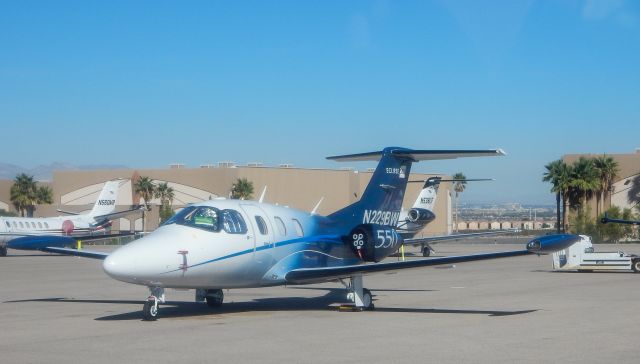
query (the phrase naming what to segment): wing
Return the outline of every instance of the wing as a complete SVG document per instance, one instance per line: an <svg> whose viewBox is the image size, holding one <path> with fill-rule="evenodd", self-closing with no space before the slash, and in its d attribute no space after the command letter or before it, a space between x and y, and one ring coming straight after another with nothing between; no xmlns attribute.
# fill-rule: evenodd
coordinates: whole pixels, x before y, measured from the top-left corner
<svg viewBox="0 0 640 364"><path fill-rule="evenodd" d="M458 263L519 256L533 254L527 250L519 250L517 251L512 251L448 257L424 259L419 259L407 261L383 263L377 263L336 267L295 269L286 274L285 279L292 284L311 283L350 277L354 275L364 274L368 274L414 268L421 268L431 266L446 265Z"/></svg>
<svg viewBox="0 0 640 364"><path fill-rule="evenodd" d="M25 236L10 240L7 244L8 248L20 250L37 250L46 251L43 249L52 248L63 248L67 246L72 246L76 244L78 240L85 241L96 241L131 236L135 233L120 233L118 234L92 235L78 236L65 236L43 235L38 236L34 235L30 236Z"/></svg>
<svg viewBox="0 0 640 364"><path fill-rule="evenodd" d="M290 283L295 284L312 283L332 280L350 277L356 275L360 275L414 268L421 268L431 266L445 265L466 262L504 258L536 254L547 254L567 248L580 240L581 236L565 234L538 237L526 244L526 249L522 250L447 257L440 258L420 259L408 261L381 263L377 263L331 267L294 269L286 274L285 279Z"/></svg>
<svg viewBox="0 0 640 364"><path fill-rule="evenodd" d="M406 245L412 245L414 246L422 244L426 244L434 242L450 240L457 240L467 238L484 236L499 235L510 234L518 232L517 230L498 230L496 231L483 232L475 233L453 234L445 235L433 236L418 238L404 239L403 244Z"/></svg>
<svg viewBox="0 0 640 364"><path fill-rule="evenodd" d="M110 254L108 253L85 250L79 250L67 248L53 247L46 247L39 250L46 252L55 253L65 255L77 256L82 257L103 260Z"/></svg>

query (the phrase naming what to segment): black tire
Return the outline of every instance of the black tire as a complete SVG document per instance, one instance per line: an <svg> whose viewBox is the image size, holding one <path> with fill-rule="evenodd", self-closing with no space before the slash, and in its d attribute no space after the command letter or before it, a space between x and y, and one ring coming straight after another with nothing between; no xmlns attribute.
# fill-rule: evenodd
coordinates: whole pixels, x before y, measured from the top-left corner
<svg viewBox="0 0 640 364"><path fill-rule="evenodd" d="M219 307L223 304L224 298L224 294L222 290L221 289L217 289L215 290L208 290L207 293L206 297L205 297L207 305L211 307Z"/></svg>
<svg viewBox="0 0 640 364"><path fill-rule="evenodd" d="M4 257L7 256L7 248L6 246L2 246L1 248L0 246L0 256Z"/></svg>
<svg viewBox="0 0 640 364"><path fill-rule="evenodd" d="M423 257L429 257L431 253L431 251L428 247L424 247L426 248L423 248L422 253Z"/></svg>
<svg viewBox="0 0 640 364"><path fill-rule="evenodd" d="M636 259L632 261L632 265L631 266L634 273L639 273L640 271L640 259Z"/></svg>
<svg viewBox="0 0 640 364"><path fill-rule="evenodd" d="M583 273L591 273L594 271L590 269L579 269L578 272Z"/></svg>
<svg viewBox="0 0 640 364"><path fill-rule="evenodd" d="M370 290L366 289L363 289L363 301L364 307L363 305L363 310L372 311L375 307L373 303L373 296Z"/></svg>
<svg viewBox="0 0 640 364"><path fill-rule="evenodd" d="M148 300L144 303L143 310L143 319L146 321L153 321L157 320L158 314L158 309L153 300Z"/></svg>

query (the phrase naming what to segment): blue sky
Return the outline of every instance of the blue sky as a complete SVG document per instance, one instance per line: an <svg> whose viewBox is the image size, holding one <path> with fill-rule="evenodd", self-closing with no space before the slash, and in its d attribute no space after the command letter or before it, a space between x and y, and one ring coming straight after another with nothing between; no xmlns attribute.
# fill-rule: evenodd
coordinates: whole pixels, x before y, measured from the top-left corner
<svg viewBox="0 0 640 364"><path fill-rule="evenodd" d="M462 171L469 177L494 177L497 181L468 187L462 201L517 201L527 203L554 203L547 184L540 182L544 164L566 153L631 153L640 143L640 2L628 0L380 1L108 1L4 1L0 1L0 116L2 161L27 167L59 161L81 164L119 164L135 167L162 167L174 161L192 166L226 160L242 163L260 161L270 165L286 162L303 167L343 167L323 158L329 155L377 150L390 144L415 148L504 148L508 157L433 162L416 164L414 171L452 173Z"/></svg>

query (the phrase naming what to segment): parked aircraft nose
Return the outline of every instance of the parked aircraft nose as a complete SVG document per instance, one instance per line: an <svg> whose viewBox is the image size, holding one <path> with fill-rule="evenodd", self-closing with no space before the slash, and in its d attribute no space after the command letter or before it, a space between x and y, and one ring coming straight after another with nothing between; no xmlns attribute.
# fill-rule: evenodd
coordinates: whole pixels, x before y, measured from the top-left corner
<svg viewBox="0 0 640 364"><path fill-rule="evenodd" d="M122 248L115 251L106 258L103 263L103 268L106 274L115 279L126 282L135 283L136 273L136 268L135 261Z"/></svg>

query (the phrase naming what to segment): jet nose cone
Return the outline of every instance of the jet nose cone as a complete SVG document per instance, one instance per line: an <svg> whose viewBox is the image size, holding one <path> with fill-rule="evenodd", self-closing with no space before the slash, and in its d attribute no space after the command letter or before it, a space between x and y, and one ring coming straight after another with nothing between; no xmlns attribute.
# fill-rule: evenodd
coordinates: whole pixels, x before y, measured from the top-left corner
<svg viewBox="0 0 640 364"><path fill-rule="evenodd" d="M126 282L131 282L135 279L135 275L136 271L134 262L125 254L118 250L111 254L104 260L103 264L103 268L106 274L115 279Z"/></svg>

